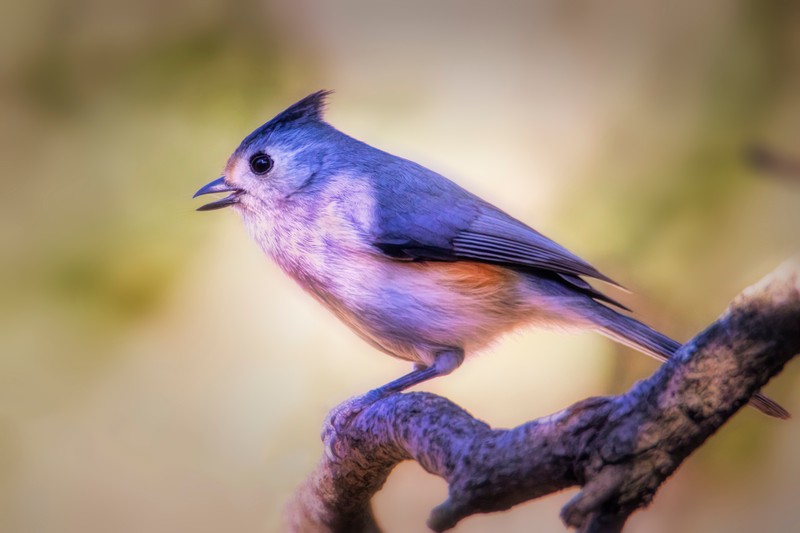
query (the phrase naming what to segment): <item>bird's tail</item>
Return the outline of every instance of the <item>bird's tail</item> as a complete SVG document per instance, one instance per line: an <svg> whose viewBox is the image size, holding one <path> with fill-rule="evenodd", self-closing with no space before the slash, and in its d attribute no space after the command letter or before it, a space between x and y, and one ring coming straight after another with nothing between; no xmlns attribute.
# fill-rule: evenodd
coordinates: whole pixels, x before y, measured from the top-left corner
<svg viewBox="0 0 800 533"><path fill-rule="evenodd" d="M599 327L598 332L624 345L628 346L653 357L663 362L669 359L678 349L681 345L677 342L642 323L630 317L618 313L610 308L605 307L595 322ZM790 413L777 403L760 392L751 397L749 404L766 415L782 419L790 419Z"/></svg>

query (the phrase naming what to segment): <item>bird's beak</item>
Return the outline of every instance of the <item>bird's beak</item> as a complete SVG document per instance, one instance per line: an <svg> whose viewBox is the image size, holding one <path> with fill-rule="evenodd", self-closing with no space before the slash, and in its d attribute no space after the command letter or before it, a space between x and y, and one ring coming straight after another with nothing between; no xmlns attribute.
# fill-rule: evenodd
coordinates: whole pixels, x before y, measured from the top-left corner
<svg viewBox="0 0 800 533"><path fill-rule="evenodd" d="M243 190L230 186L225 181L223 176L201 187L194 195L193 198L203 195L215 193L231 192L233 193L221 199L203 205L196 210L198 211L205 211L218 209L239 203L239 198L244 192Z"/></svg>

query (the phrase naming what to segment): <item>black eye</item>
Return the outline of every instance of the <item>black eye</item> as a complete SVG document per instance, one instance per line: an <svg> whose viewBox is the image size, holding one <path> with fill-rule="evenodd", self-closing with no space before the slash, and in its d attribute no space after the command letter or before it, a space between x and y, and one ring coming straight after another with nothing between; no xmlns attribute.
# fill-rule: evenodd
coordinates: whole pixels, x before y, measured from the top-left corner
<svg viewBox="0 0 800 533"><path fill-rule="evenodd" d="M250 167L253 173L260 175L267 173L273 166L273 162L270 157L265 154L257 154L250 158Z"/></svg>

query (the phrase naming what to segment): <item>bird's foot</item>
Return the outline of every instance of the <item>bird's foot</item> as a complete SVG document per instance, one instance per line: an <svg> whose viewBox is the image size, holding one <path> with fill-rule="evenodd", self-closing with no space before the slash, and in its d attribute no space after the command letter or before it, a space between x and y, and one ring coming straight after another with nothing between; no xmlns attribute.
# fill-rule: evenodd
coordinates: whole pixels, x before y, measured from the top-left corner
<svg viewBox="0 0 800 533"><path fill-rule="evenodd" d="M339 462L342 458L337 447L340 441L341 436L345 434L351 424L358 414L385 396L379 389L374 389L366 393L350 398L333 408L328 414L323 424L323 428L321 436L324 446L325 454L330 461Z"/></svg>

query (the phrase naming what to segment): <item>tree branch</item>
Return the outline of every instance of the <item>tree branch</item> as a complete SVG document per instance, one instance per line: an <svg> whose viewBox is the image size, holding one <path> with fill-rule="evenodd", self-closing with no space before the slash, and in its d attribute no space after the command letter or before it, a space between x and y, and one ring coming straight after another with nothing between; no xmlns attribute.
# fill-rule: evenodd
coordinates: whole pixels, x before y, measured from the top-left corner
<svg viewBox="0 0 800 533"><path fill-rule="evenodd" d="M634 385L626 394L584 400L556 414L509 429L493 429L445 398L427 393L397 394L377 402L358 414L337 442L341 458L335 462L323 456L314 473L298 490L287 511L291 529L300 532L380 532L371 510L370 501L399 461L414 459L427 471L445 479L449 485L449 498L432 511L427 524L433 531L446 531L471 514L505 510L512 506L577 484L583 488L562 510L563 522L584 532L620 532L629 514L649 503L660 486L682 462L737 411L800 350L800 266L796 260L787 263L736 298L719 319L685 345L649 378Z"/></svg>

